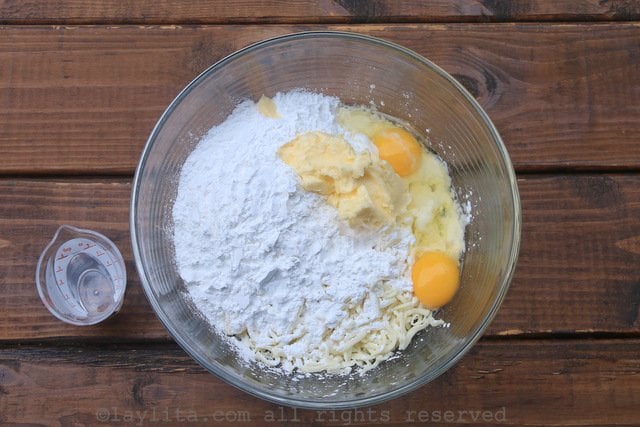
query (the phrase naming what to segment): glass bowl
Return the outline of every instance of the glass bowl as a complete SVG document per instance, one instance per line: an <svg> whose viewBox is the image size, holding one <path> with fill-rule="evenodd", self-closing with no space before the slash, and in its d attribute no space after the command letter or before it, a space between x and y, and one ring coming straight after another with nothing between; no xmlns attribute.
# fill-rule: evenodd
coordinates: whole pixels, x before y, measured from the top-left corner
<svg viewBox="0 0 640 427"><path fill-rule="evenodd" d="M279 404L313 409L330 408L338 409L374 404L402 395L432 380L453 366L481 335L497 311L507 291L515 266L519 247L521 214L515 174L506 150L496 129L473 97L446 72L412 51L380 39L345 32L309 32L282 36L257 43L232 54L213 65L191 82L168 107L153 130L142 153L133 184L130 223L134 257L145 293L160 320L183 349L210 372L249 393ZM461 271L461 286L454 300L439 311L438 316L451 324L449 328L431 328L420 333L406 350L363 375L337 376L315 374L304 377L281 374L241 361L226 341L213 330L193 308L175 264L172 230L172 211L181 167L201 137L212 127L224 121L238 103L248 98L258 100L262 95L271 96L297 88L338 96L344 103L360 105L375 103L380 111L410 123L418 130L428 131L429 148L443 158L448 165L459 200L471 209L472 219L466 230L466 250Z"/></svg>

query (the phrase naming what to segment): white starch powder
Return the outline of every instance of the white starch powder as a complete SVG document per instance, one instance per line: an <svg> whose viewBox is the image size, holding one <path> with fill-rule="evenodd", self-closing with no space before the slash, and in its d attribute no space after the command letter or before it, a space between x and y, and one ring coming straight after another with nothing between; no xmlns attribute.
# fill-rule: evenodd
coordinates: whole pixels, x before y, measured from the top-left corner
<svg viewBox="0 0 640 427"><path fill-rule="evenodd" d="M328 343L337 346L352 330L373 331L381 315L378 296L383 281L400 290L411 290L408 268L409 249L415 239L410 230L401 228L381 230L354 229L338 217L337 211L320 196L303 190L294 171L279 159L277 149L300 134L311 131L341 134L346 132L334 121L339 99L298 91L275 95L274 101L281 118L268 118L259 113L254 102L246 101L238 106L225 122L209 131L186 161L181 173L178 192L173 211L175 248L178 268L194 303L208 321L237 344L245 358L252 359L251 352L232 336L247 332L258 346L280 346L290 361L302 356L321 355ZM371 149L367 142L347 134L345 138L358 150Z"/></svg>

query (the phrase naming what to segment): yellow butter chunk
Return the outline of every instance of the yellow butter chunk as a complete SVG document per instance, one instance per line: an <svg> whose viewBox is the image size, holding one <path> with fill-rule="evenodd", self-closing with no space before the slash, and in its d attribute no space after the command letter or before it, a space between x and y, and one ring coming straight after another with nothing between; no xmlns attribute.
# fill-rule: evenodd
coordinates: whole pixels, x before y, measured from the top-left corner
<svg viewBox="0 0 640 427"><path fill-rule="evenodd" d="M391 168L387 163L382 161L370 152L356 153L349 143L342 137L319 132L308 132L297 137L280 148L278 152L280 158L296 172L304 189L326 196L329 203L336 208L341 217L354 223L377 225L395 222L398 216L404 213L410 200L405 183Z"/></svg>
<svg viewBox="0 0 640 427"><path fill-rule="evenodd" d="M264 116L268 118L273 118L275 119L280 118L276 105L272 99L264 95L262 95L257 104L258 111Z"/></svg>

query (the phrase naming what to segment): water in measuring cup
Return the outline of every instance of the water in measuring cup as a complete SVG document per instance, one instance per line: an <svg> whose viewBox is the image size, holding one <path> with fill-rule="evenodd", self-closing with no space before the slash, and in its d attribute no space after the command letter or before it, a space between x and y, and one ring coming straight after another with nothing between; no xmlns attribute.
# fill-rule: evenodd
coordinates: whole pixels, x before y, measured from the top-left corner
<svg viewBox="0 0 640 427"><path fill-rule="evenodd" d="M126 274L121 255L113 243L98 233L69 226L62 226L41 257L39 264L37 276L38 289L45 305L55 316L69 323L80 325L97 323L118 310L122 303L126 284Z"/></svg>
<svg viewBox="0 0 640 427"><path fill-rule="evenodd" d="M116 288L114 282L115 280L103 265L85 252L78 252L70 259L66 269L66 276L69 289L80 307L84 308L88 314L95 314L102 313L111 307L115 302Z"/></svg>

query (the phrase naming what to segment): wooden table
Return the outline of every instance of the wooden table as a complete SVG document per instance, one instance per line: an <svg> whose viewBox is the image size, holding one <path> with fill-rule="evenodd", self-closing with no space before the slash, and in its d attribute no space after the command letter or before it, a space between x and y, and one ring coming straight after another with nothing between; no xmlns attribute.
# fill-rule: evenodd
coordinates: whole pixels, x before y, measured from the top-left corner
<svg viewBox="0 0 640 427"><path fill-rule="evenodd" d="M198 1L0 0L0 271L0 422L51 425L294 425L355 424L414 425L428 421L438 424L581 425L639 425L640 409L640 1L575 0L394 1L390 0ZM132 260L128 222L132 175L145 140L162 111L183 86L214 61L252 42L280 34L312 29L348 30L389 39L423 54L459 79L484 106L504 138L518 174L524 219L520 259L513 283L500 312L480 342L449 372L413 393L375 407L349 411L317 412L280 407L251 397L204 371L169 338L144 296ZM110 321L94 327L71 327L53 318L40 302L33 283L38 254L63 222L93 229L108 235L122 249L130 279L122 313Z"/></svg>

